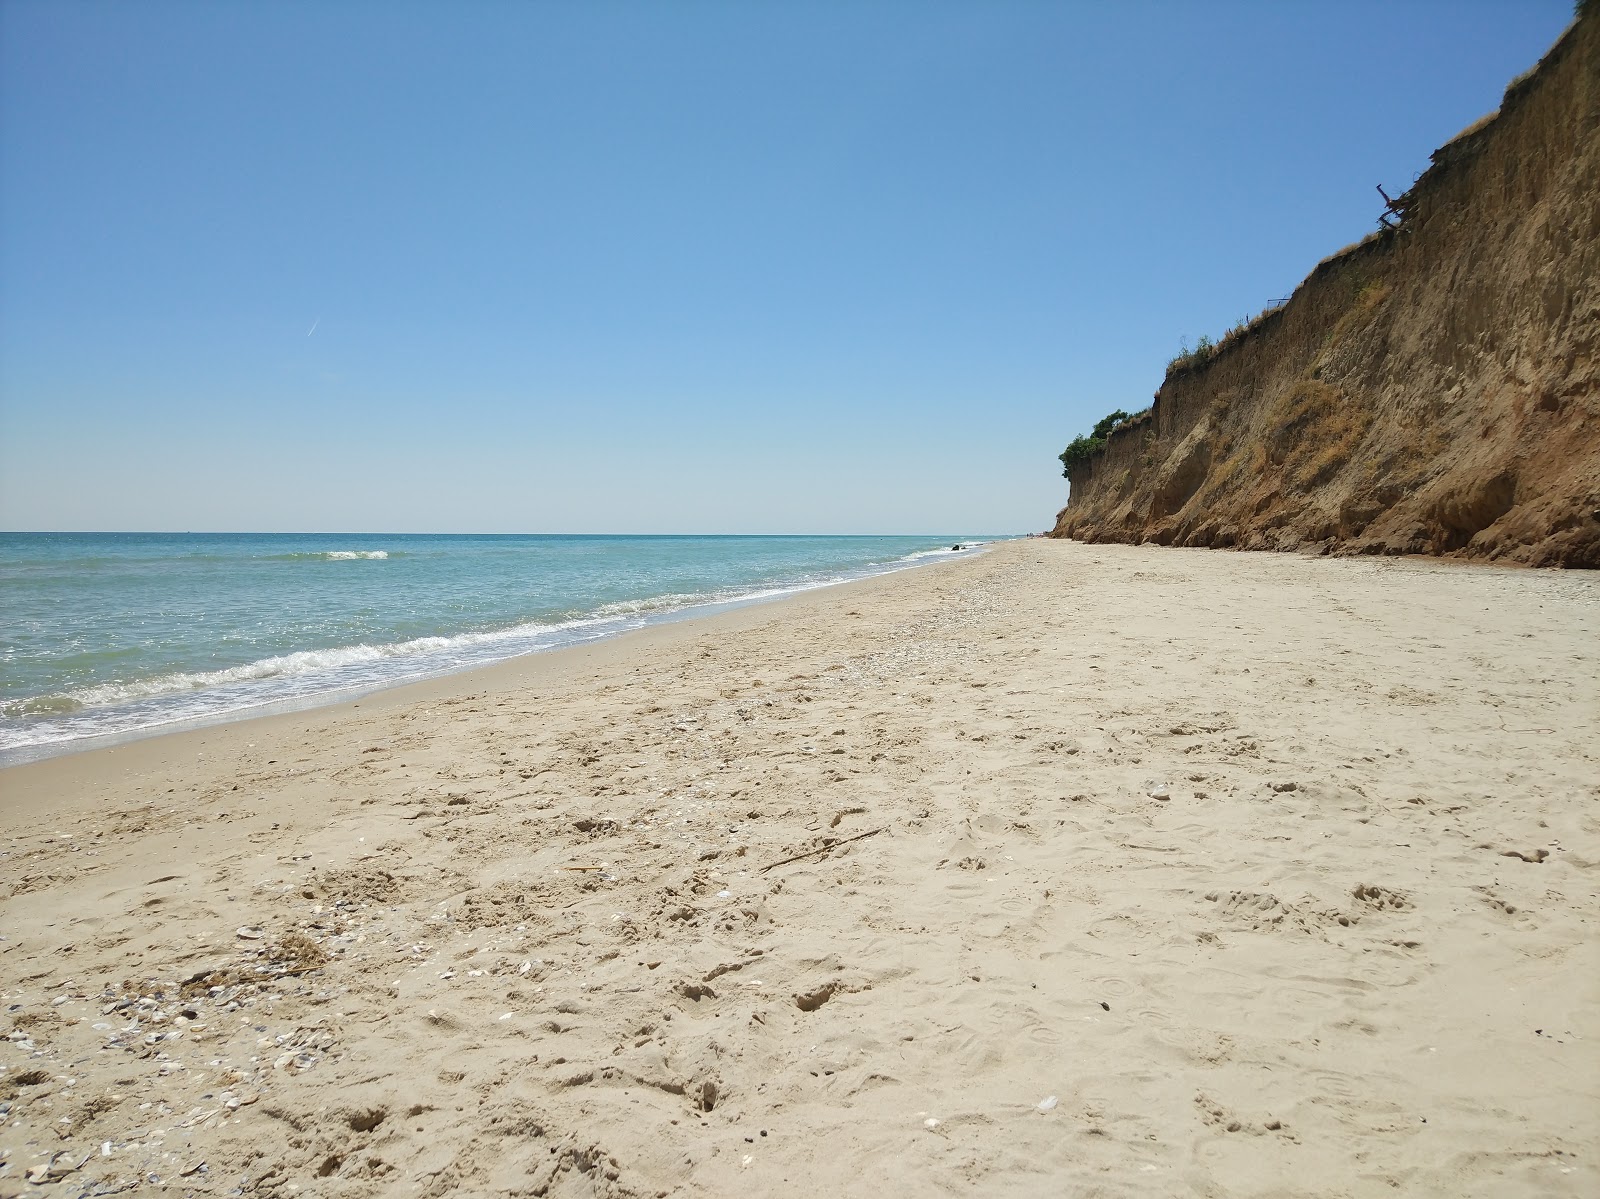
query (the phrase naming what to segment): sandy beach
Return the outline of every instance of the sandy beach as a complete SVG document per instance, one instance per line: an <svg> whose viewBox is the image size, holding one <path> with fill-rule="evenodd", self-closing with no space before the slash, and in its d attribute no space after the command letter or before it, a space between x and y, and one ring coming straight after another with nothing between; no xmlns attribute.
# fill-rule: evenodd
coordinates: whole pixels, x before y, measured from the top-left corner
<svg viewBox="0 0 1600 1199"><path fill-rule="evenodd" d="M150 739L0 771L4 823L0 1194L389 1195L1592 1195L1600 1192L1600 588L1595 577L1390 559L1335 559L1037 541L1003 543L982 554L381 693L355 703Z"/></svg>

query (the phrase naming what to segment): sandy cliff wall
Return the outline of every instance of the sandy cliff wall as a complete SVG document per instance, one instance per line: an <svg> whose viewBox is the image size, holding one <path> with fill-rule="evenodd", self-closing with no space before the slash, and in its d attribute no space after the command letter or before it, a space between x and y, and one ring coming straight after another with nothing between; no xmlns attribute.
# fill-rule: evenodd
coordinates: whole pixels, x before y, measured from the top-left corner
<svg viewBox="0 0 1600 1199"><path fill-rule="evenodd" d="M1404 221L1320 263L1284 306L1228 337L1210 358L1169 371L1149 415L1114 432L1103 452L1072 471L1070 503L1059 515L1052 535L1082 539L1273 549L1320 547L1340 553L1432 553L1549 565L1600 566L1600 10L1593 2L1534 70L1511 85L1500 110L1441 148L1405 200Z"/></svg>

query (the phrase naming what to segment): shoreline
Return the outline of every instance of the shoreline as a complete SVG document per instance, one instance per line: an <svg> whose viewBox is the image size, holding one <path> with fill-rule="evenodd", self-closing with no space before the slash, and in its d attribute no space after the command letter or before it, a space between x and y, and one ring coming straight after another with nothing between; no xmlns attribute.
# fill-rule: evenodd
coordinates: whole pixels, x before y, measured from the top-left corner
<svg viewBox="0 0 1600 1199"><path fill-rule="evenodd" d="M624 617L590 617L546 630L559 636L551 644L515 651L504 657L434 669L425 669L415 676L401 676L389 681L361 682L273 699L264 699L201 715L178 716L156 723L60 740L0 747L0 770L67 755L113 747L145 739L227 725L239 721L312 710L345 703L397 688L486 669L519 659L608 640L660 625L703 619L750 605L780 602L805 593L920 568L960 556L970 557L1013 537L994 537L945 551L921 551L886 564L859 569L818 582L765 585L733 598L707 600L649 613L630 626ZM610 624L616 626L581 636L578 630Z"/></svg>
<svg viewBox="0 0 1600 1199"><path fill-rule="evenodd" d="M996 539L961 557L909 564L867 576L811 586L780 596L722 602L712 611L686 609L594 640L525 653L501 660L273 712L248 709L190 727L154 729L109 742L0 765L0 811L9 815L18 796L35 797L58 791L66 780L94 779L114 770L141 771L177 766L209 744L211 755L253 745L253 739L282 740L346 730L364 708L367 717L421 705L459 702L469 694L554 682L569 683L578 672L621 668L635 650L669 651L677 640L747 629L767 615L780 621L792 606L800 612L808 599L832 595L909 573L933 570L981 557L1005 542ZM121 754L120 762L110 766L109 757Z"/></svg>
<svg viewBox="0 0 1600 1199"><path fill-rule="evenodd" d="M1596 590L1579 575L1471 570L1425 560L1307 558L1022 539L949 560L382 691L349 703L177 733L0 769L8 835L0 991L12 1020L0 1095L9 1105L0 1188L33 1196L159 1178L173 1194L637 1195L874 1193L1300 1193L1308 1177L1341 1194L1587 1193L1600 1186L1600 1032L1596 796ZM55 1166L65 1181L34 1189L24 1175Z"/></svg>

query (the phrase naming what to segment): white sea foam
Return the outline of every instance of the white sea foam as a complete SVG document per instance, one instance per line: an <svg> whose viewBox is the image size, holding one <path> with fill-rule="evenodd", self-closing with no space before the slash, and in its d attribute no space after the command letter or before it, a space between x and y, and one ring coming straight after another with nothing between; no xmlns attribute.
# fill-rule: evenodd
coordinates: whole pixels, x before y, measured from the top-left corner
<svg viewBox="0 0 1600 1199"><path fill-rule="evenodd" d="M908 562L921 560L929 558L946 557L958 553L965 553L979 548L986 543L977 541L963 541L949 546L913 552L904 556L900 561Z"/></svg>
<svg viewBox="0 0 1600 1199"><path fill-rule="evenodd" d="M595 611L595 617L602 618L650 614L672 611L698 604L717 602L720 597L715 593L670 593L636 600L617 601L599 606Z"/></svg>
<svg viewBox="0 0 1600 1199"><path fill-rule="evenodd" d="M279 554L267 555L269 560L290 561L320 561L384 560L392 556L389 550L318 550L316 551L296 551Z"/></svg>
<svg viewBox="0 0 1600 1199"><path fill-rule="evenodd" d="M331 673L346 668L471 648L499 641L531 638L562 626L543 624L525 624L502 630L461 634L453 637L424 637L396 643L364 644L280 654L221 670L204 672L177 672L140 680L104 684L67 692L65 698L86 709L265 680L284 680Z"/></svg>

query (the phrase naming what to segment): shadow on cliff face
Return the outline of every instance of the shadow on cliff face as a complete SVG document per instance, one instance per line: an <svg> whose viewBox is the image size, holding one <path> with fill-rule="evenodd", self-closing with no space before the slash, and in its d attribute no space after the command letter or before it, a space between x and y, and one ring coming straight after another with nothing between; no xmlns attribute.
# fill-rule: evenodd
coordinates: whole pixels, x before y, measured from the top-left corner
<svg viewBox="0 0 1600 1199"><path fill-rule="evenodd" d="M1442 498L1436 511L1436 523L1440 530L1438 538L1440 550L1446 552L1460 549L1470 544L1476 535L1492 526L1514 506L1516 484L1514 475L1508 471L1503 471L1472 488L1449 494Z"/></svg>

